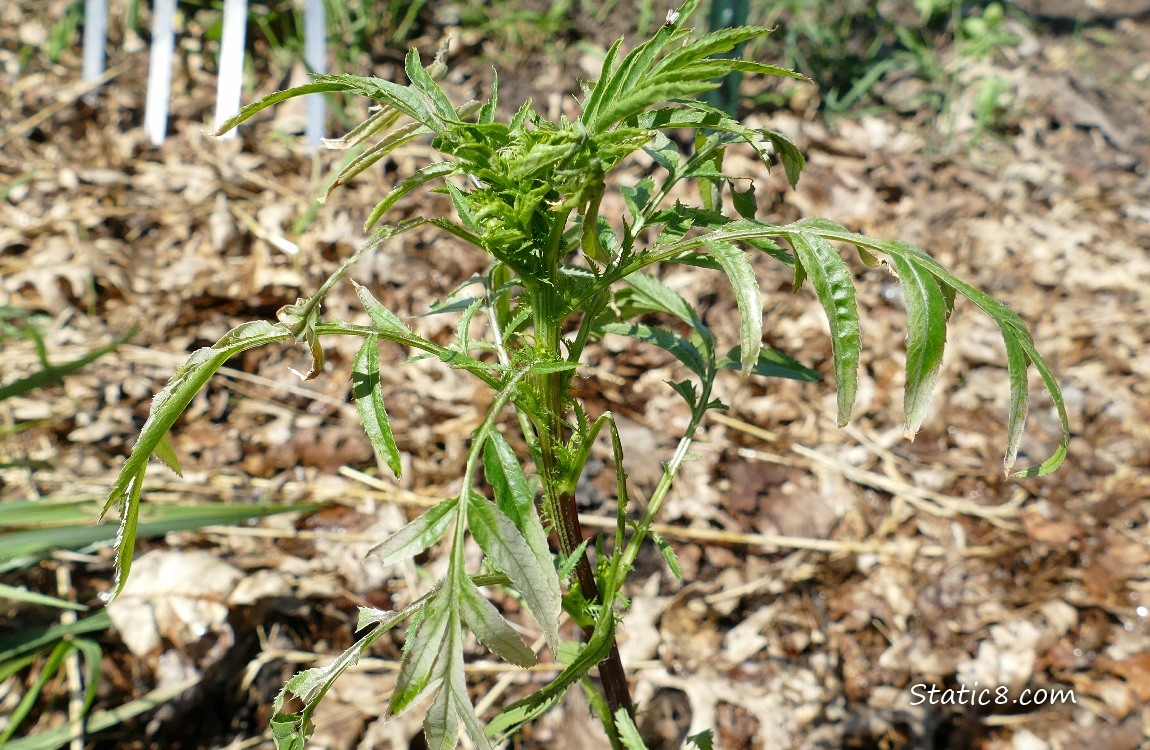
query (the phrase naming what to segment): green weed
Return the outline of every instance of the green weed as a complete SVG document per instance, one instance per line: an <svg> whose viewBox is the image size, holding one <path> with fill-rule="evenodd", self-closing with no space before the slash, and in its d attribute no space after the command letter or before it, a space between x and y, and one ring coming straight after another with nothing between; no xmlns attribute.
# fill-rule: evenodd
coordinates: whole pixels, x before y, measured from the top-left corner
<svg viewBox="0 0 1150 750"><path fill-rule="evenodd" d="M627 682L615 645L615 629L626 603L623 589L642 545L651 539L677 574L673 552L651 529L708 411L725 408L712 389L719 370L734 369L748 376L814 381L816 373L783 353L764 347L761 292L748 255L764 254L783 265L797 291L809 283L829 322L840 426L849 422L855 399L861 342L854 282L838 246L853 247L867 267L889 264L901 282L908 318L904 405L906 434L913 437L923 420L943 355L948 323L960 295L996 321L1006 347L1010 394L1004 466L1014 466L1027 412L1029 371L1032 366L1052 396L1063 427L1062 442L1048 459L1015 475L1034 478L1056 470L1066 455L1070 429L1059 386L1021 319L1000 302L957 278L917 247L853 233L824 218L807 218L784 226L760 217L753 177L724 171L725 150L740 143L752 148L766 167L781 167L793 185L804 168L804 156L785 136L767 129L753 129L697 99L730 72L801 79L788 69L719 56L770 31L763 27L739 27L696 36L687 25L697 2L688 0L650 39L625 53L619 40L608 52L598 81L586 84L579 119L548 121L525 102L507 122L497 118L498 78L486 100L454 104L437 83L445 67L439 58L425 69L415 49L406 56L407 85L356 75L317 75L310 84L263 98L226 123L221 132L280 102L304 94L342 92L369 97L380 108L344 139L365 149L331 182L333 190L414 139L429 140L439 156L383 195L365 223L370 237L314 294L280 309L277 322L246 322L190 357L153 401L151 413L105 504L121 509L116 595L130 573L146 471L153 453L174 464L168 433L196 394L231 356L262 346L302 341L312 355L308 379L323 371L325 337L360 339L349 386L365 431L384 463L398 476L402 464L387 410L387 374L380 369L379 346L385 341L469 374L490 389L492 402L471 438L459 490L374 548L373 554L387 565L410 559L445 538L448 572L422 596L398 611L360 610L361 640L328 665L292 677L274 704L272 729L278 749L302 749L313 729L313 711L335 680L384 634L408 621L408 636L389 710L398 714L426 700L424 735L432 750L453 749L462 730L479 748L489 748L555 706L570 687L582 683L615 748L640 749ZM689 422L636 521L623 467L623 447L612 413L593 414L571 391L590 341L620 335L664 349L679 362L671 385L690 411ZM328 319L321 309L326 295L361 260L384 244L429 225L490 256L488 270L465 281L441 307L459 313L452 343L422 337L353 280L367 323ZM529 667L539 657L481 591L492 586L512 588L538 623L550 650L567 665L551 682L482 723L467 694L463 651L466 632L509 663ZM654 272L668 263L726 277L738 308L739 340L722 343L699 313ZM610 538L584 539L574 496L594 442L608 440L615 458L617 525ZM453 212L380 225L392 206L419 189L448 195ZM617 182L615 173L641 151L657 166L635 184ZM582 642L563 643L558 620L563 610L584 629ZM610 219L599 212L606 191L619 192L626 214ZM481 571L468 570L464 549L469 538L486 554ZM669 199L682 186L694 187L695 202ZM667 134L685 129L696 135L686 148ZM527 445L528 472L510 445ZM597 666L603 690L587 679Z"/></svg>

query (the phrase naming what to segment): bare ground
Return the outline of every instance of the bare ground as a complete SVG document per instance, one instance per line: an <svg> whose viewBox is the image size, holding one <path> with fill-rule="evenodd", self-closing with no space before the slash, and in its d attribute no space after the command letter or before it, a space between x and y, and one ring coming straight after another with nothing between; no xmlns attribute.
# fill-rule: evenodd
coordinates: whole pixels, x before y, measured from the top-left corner
<svg viewBox="0 0 1150 750"><path fill-rule="evenodd" d="M1138 748L1150 738L1150 479L1150 130L1150 21L1126 18L1073 34L1032 34L994 63L966 63L950 119L936 122L912 109L826 123L807 99L749 117L792 134L809 157L810 170L793 193L778 174L758 179L770 217L823 214L860 231L918 243L967 280L1005 300L1027 321L1062 383L1075 434L1066 466L1041 481L1004 479L1000 468L1008 390L1004 356L994 325L969 304L957 308L935 404L914 444L901 436L903 315L896 285L880 271L858 269L865 347L856 419L846 430L836 430L825 321L810 294L791 295L783 269L761 263L768 342L829 375L822 384L722 382L730 412L709 422L664 516L685 577L676 583L654 553L641 561L620 639L652 747L677 747L683 734L713 727L723 748ZM62 361L139 325L133 342L52 390L0 404L0 420L51 420L0 444L0 458L47 461L51 468L0 470L0 499L103 494L146 415L150 398L186 354L314 289L360 240L360 222L383 189L427 160L419 146L336 196L303 227L295 229L339 155L309 152L283 133L299 120L286 107L227 144L203 136L215 79L193 41L176 73L170 140L152 149L140 129L147 52L129 39L111 62L114 78L90 101L70 52L56 66L36 57L17 75L19 44L41 40L46 23L19 1L0 8L0 91L6 91L0 138L0 303L47 313L49 352ZM430 500L449 494L487 398L465 375L426 362L390 371L388 404L405 462L403 482L381 481L346 394L351 351L334 341L327 374L303 385L288 372L307 356L292 346L240 356L193 404L173 434L186 476L153 468L146 502L321 500L331 507L308 517L277 517L246 528L175 534L143 543L134 576L193 574L198 608L159 604L105 636L103 708L189 677L198 685L157 712L89 742L94 748L272 747L265 728L271 699L292 672L337 653L352 641L356 605L401 603L423 584L414 569L379 570L362 554ZM609 344L591 353L582 392L592 409L620 413L632 482L642 493L658 468L640 460L672 446L684 419L666 385L667 359ZM416 316L484 261L430 230L363 262L354 276L426 334L448 333L452 322ZM323 706L315 748L408 748L419 727L410 717L381 721L402 634L340 682ZM553 61L504 68L504 94L538 92L541 109L563 110L587 49L557 45ZM107 549L4 577L53 594L63 565L74 587L61 593L89 604L110 584L111 553ZM979 687L1073 691L1074 704L932 705L918 695L977 682ZM560 749L602 746L576 696L530 731L519 746ZM1007 137L980 136L974 126L973 82L986 74L1008 82ZM731 340L734 307L714 278L695 272L667 277ZM447 83L460 97L477 96L489 74L484 39L463 35ZM476 651L475 694L499 705L529 691L534 675L504 670ZM1036 382L1022 462L1047 456L1060 434L1049 400ZM610 457L584 490L589 527L610 516ZM32 346L5 344L4 383L36 368ZM0 708L10 711L28 686L20 676L0 684ZM329 298L331 316L354 317L354 295L345 289ZM32 719L41 729L61 722L58 702ZM432 198L402 208L411 214L448 210ZM415 44L432 50L443 29L434 26ZM382 59L373 73L401 77L394 60ZM0 627L28 625L27 616L8 613ZM276 248L281 237L299 245L297 257Z"/></svg>

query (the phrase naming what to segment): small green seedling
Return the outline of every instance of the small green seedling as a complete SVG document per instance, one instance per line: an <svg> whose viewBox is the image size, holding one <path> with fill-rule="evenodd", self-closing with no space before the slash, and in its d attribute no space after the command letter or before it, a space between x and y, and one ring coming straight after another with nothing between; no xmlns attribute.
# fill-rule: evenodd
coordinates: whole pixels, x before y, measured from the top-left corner
<svg viewBox="0 0 1150 750"><path fill-rule="evenodd" d="M742 26L696 37L685 25L697 3L689 0L651 38L624 55L620 39L606 55L599 80L585 85L580 117L551 123L525 103L507 123L496 119L497 80L487 101L454 105L437 82L445 71L441 60L424 69L415 49L406 58L407 85L354 75L319 75L308 85L277 93L243 109L220 132L287 98L321 92L349 92L371 98L380 108L344 139L366 149L334 178L333 189L414 139L428 139L442 158L417 170L383 197L367 219L370 238L310 297L281 309L278 322L247 322L189 358L160 394L106 504L120 507L117 594L130 568L145 471L153 452L172 467L179 465L166 435L197 392L229 357L259 346L303 340L312 354L311 378L322 370L324 337L349 335L363 340L352 369L351 392L367 434L384 462L398 475L402 463L385 408L387 388L379 367L379 344L387 341L469 373L491 389L493 401L472 437L459 489L373 550L386 565L412 558L445 537L449 540L447 575L401 611L360 610L361 640L331 664L295 675L276 702L272 728L279 748L302 749L313 728L313 710L336 678L386 632L408 621L404 655L388 710L395 715L425 702L425 737L432 750L453 749L462 730L478 748L488 748L556 705L567 689L582 682L615 747L640 748L626 677L615 644L615 627L626 604L623 588L642 544L650 538L674 565L668 546L651 530L706 412L724 407L712 394L717 373L726 367L759 377L815 380L815 372L764 345L761 296L748 254L765 253L788 268L796 291L808 282L829 319L840 425L851 418L860 352L860 326L851 274L836 245L853 246L868 266L877 267L882 256L901 281L908 318L905 409L907 435L919 430L942 358L947 324L960 294L995 320L1005 341L1011 394L1004 465L1014 464L1027 411L1028 367L1037 369L1062 419L1063 441L1049 459L1017 474L1033 478L1055 470L1066 455L1069 431L1059 387L1021 319L1002 304L955 277L912 245L862 236L820 217L779 225L760 219L752 181L723 171L724 151L735 142L747 143L768 167L779 162L793 186L805 164L801 152L781 133L751 128L695 99L730 72L802 78L774 65L716 57L769 30ZM611 414L591 414L571 391L588 343L609 334L625 336L665 349L681 363L682 379L669 383L690 408L690 421L637 521L629 520L622 444ZM320 308L326 294L359 260L387 242L428 223L491 256L487 272L467 280L454 300L469 292L451 345L419 337L364 286L353 283L368 323L325 319ZM482 592L487 587L512 588L537 621L553 657L567 665L549 684L481 722L468 695L464 669L465 631L512 665L531 666L538 656ZM738 345L723 347L698 312L654 273L660 264L687 265L728 278L740 315ZM575 492L594 442L602 436L613 446L617 478L617 525L612 539L595 542L593 562L576 513ZM450 197L455 213L376 226L397 200L427 186ZM654 160L653 173L632 185L619 183L612 175L639 150ZM505 411L514 413L536 483L498 428ZM599 213L607 190L618 190L627 214L610 220ZM564 610L584 631L581 643L562 643L559 617ZM467 570L464 551L469 537L485 552L482 571ZM698 187L698 204L668 200L684 184ZM688 148L666 134L684 129L696 133ZM477 317L486 320L483 337L471 336ZM602 692L586 678L597 667ZM299 698L300 711L288 712L287 698Z"/></svg>

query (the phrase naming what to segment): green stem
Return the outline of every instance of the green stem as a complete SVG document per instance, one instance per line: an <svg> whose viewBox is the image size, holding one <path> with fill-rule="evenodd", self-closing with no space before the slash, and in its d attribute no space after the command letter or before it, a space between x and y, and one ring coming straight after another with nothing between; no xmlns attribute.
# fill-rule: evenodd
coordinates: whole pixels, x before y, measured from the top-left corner
<svg viewBox="0 0 1150 750"><path fill-rule="evenodd" d="M566 557L571 556L584 540L574 492L563 489L566 472L562 455L564 451L565 405L567 397L565 386L569 381L562 373L541 373L535 376L535 385L540 411L537 422L546 515L554 526L561 553ZM559 359L564 313L561 296L555 285L559 283L558 265L561 253L561 240L568 213L563 213L552 226L545 251L546 277L550 282L541 283L530 289L537 354L542 358L552 360ZM604 693L613 716L620 708L634 716L626 675L613 637L608 655L599 665L599 673L604 686ZM581 591L588 602L600 599L594 572L586 553L578 559L575 572ZM584 634L588 639L592 633L587 629ZM611 602L603 601L604 606L610 606Z"/></svg>

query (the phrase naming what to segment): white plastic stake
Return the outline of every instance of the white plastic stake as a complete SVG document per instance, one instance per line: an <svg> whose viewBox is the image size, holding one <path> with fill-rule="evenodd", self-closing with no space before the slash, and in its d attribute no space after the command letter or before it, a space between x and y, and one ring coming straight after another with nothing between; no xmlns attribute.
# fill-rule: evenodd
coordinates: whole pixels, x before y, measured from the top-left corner
<svg viewBox="0 0 1150 750"><path fill-rule="evenodd" d="M106 58L107 20L107 5L106 0L85 0L84 26L82 60L82 77L84 81L92 81L100 78L104 71Z"/></svg>
<svg viewBox="0 0 1150 750"><path fill-rule="evenodd" d="M224 9L221 48L218 68L219 72L215 119L216 129L227 119L235 114L240 106L243 80L247 17L247 0L225 0ZM222 138L234 138L237 130L233 128L222 136Z"/></svg>
<svg viewBox="0 0 1150 750"><path fill-rule="evenodd" d="M304 56L305 62L313 73L327 73L326 52L327 31L323 0L307 0L305 11L304 37L305 45ZM326 117L326 101L320 93L307 96L307 113L306 140L309 146L318 147L324 135L324 125Z"/></svg>
<svg viewBox="0 0 1150 750"><path fill-rule="evenodd" d="M176 0L155 0L153 8L152 42L145 112L145 128L153 145L163 144L166 135L173 63L175 28L175 12Z"/></svg>

